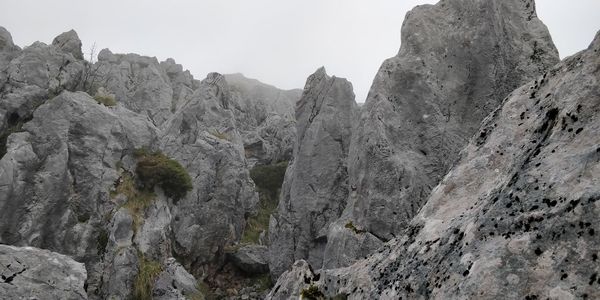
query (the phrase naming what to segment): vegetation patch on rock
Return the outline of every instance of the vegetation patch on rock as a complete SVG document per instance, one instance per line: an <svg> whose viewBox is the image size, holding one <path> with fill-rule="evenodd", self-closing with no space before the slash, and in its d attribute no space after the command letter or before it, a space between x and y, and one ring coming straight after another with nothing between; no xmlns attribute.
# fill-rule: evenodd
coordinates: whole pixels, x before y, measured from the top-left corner
<svg viewBox="0 0 600 300"><path fill-rule="evenodd" d="M185 196L187 192L192 189L192 185L191 178L183 166L175 160L169 158L161 152L150 152L144 149L140 149L135 152L138 161L136 171L138 177L146 189L151 190L157 185L160 186L167 196L177 200Z"/></svg>
<svg viewBox="0 0 600 300"><path fill-rule="evenodd" d="M152 299L152 292L154 288L154 284L157 277L162 271L162 267L160 263L145 258L143 254L138 254L139 262L138 260L139 271L134 283L134 289L133 300L143 300Z"/></svg>
<svg viewBox="0 0 600 300"><path fill-rule="evenodd" d="M317 286L311 284L308 288L302 290L300 295L301 299L314 300L318 300L325 299L325 295L319 290Z"/></svg>
<svg viewBox="0 0 600 300"><path fill-rule="evenodd" d="M257 244L259 240L260 234L268 229L270 216L276 209L278 204L279 193L282 185L288 163L286 162L281 162L271 165L255 166L250 172L251 177L257 186L259 194L259 202L257 214L248 218L246 226L241 241L243 243L252 243Z"/></svg>

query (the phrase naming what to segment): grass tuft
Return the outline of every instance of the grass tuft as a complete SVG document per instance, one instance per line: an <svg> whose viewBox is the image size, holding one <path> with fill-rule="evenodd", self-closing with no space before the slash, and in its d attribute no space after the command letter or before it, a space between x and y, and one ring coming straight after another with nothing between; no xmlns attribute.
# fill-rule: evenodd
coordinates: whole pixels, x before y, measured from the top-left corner
<svg viewBox="0 0 600 300"><path fill-rule="evenodd" d="M134 291L133 300L147 300L152 299L152 291L153 291L156 278L162 271L162 267L160 263L145 258L144 254L138 253L138 261L139 271L134 282Z"/></svg>

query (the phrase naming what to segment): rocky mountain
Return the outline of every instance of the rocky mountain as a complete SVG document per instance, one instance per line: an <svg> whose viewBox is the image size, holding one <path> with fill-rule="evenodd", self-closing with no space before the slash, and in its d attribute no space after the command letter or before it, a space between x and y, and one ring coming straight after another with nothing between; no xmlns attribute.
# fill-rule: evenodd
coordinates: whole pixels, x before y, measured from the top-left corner
<svg viewBox="0 0 600 300"><path fill-rule="evenodd" d="M357 106L351 83L320 68L307 79L304 90L283 90L240 75L211 73L199 81L174 60L100 50L97 60L85 60L79 37L73 30L60 34L49 44L38 42L23 48L15 45L9 32L0 26L0 298L17 299L305 299L593 299L600 298L599 230L600 190L600 32L588 49L561 61L545 26L537 17L534 0L442 0L438 4L418 6L407 14L403 26L400 52L382 64L364 106Z"/></svg>
<svg viewBox="0 0 600 300"><path fill-rule="evenodd" d="M276 278L298 259L307 259L318 266L322 262L327 230L330 223L339 217L344 207L348 194L346 160L354 118L358 114L351 83L344 79L328 76L324 68L320 68L307 79L303 94L296 108L296 121L297 138L294 148L293 159L287 169L277 211L271 218L269 227L270 253L270 268L272 276Z"/></svg>
<svg viewBox="0 0 600 300"><path fill-rule="evenodd" d="M596 217L600 210L600 140L596 132L600 126L600 31L588 49L565 60L511 93L484 121L461 154L458 162L433 190L425 205L400 235L368 258L349 267L322 271L318 275L305 263L297 262L292 270L282 276L269 298L282 299L302 293L323 296L343 295L349 299L474 299L520 298L531 299L595 299L600 297L599 263L600 245L596 235L600 227Z"/></svg>
<svg viewBox="0 0 600 300"><path fill-rule="evenodd" d="M274 88L266 87L252 95L250 87L232 89L221 74L212 73L203 81L196 80L171 58L161 63L155 58L129 54L113 54L107 48L100 52L96 64L82 59L81 42L74 31L63 33L50 45L37 42L23 50L15 46L9 33L1 27L0 70L0 140L2 148L0 167L0 244L37 247L68 255L85 265L87 273L85 290L91 299L123 299L152 296L156 299L182 299L201 294L196 286L226 262L225 249L239 243L245 228L247 218L257 212L258 196L250 175L242 132L249 134L263 127L276 128L273 139L263 135L271 147L292 147L286 143L295 132L276 129L277 120L248 124L237 118L240 99L248 106L285 101L280 107L291 106L293 91L281 99L272 97ZM264 108L272 120L279 118L293 124L291 116L277 110ZM270 150L260 157L263 162L280 157L284 150ZM157 177L143 178L140 163L146 163L145 175ZM173 190L183 180L183 190Z"/></svg>
<svg viewBox="0 0 600 300"><path fill-rule="evenodd" d="M402 44L398 55L385 61L377 74L364 106L349 148L348 161L349 184L351 189L343 215L331 228L328 234L325 267L344 266L364 256L402 232L424 203L432 190L458 158L458 154L478 128L481 121L502 102L510 92L558 62L558 54L544 24L537 18L533 1L510 0L494 1L444 0L436 4L419 6L407 13L402 29ZM345 227L356 227L361 234L352 231Z"/></svg>

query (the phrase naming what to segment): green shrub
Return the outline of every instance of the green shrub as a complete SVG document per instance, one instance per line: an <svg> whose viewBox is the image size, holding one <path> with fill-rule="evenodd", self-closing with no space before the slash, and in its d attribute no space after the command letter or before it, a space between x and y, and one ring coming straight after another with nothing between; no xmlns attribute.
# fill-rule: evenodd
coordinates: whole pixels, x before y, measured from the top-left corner
<svg viewBox="0 0 600 300"><path fill-rule="evenodd" d="M325 297L323 293L319 290L317 286L311 284L308 288L302 290L301 293L301 298L303 299L318 300L325 299Z"/></svg>
<svg viewBox="0 0 600 300"><path fill-rule="evenodd" d="M114 97L109 95L98 95L94 96L94 98L98 103L108 107L116 106L117 104L117 103Z"/></svg>
<svg viewBox="0 0 600 300"><path fill-rule="evenodd" d="M243 234L241 240L242 243L250 243L254 244L258 243L260 233L268 230L270 215L276 210L278 203L280 190L284 179L285 171L287 167L287 162L281 162L276 164L261 166L255 166L250 172L251 177L258 187L259 197L259 204L257 214L249 217Z"/></svg>
<svg viewBox="0 0 600 300"><path fill-rule="evenodd" d="M261 166L256 166L250 170L250 174L251 178L259 188L270 192L272 197L276 198L284 180L285 173L288 165L286 161L274 164Z"/></svg>
<svg viewBox="0 0 600 300"><path fill-rule="evenodd" d="M145 258L144 254L138 254L138 265L139 269L138 273L134 282L134 289L133 299L138 300L145 300L152 299L152 292L156 278L162 271L162 267L160 263Z"/></svg>
<svg viewBox="0 0 600 300"><path fill-rule="evenodd" d="M167 196L177 200L185 196L186 193L192 189L191 178L185 169L176 161L159 152L155 152L151 153L144 149L140 149L135 152L138 159L136 170L136 174L146 189L152 190L156 185L160 186Z"/></svg>

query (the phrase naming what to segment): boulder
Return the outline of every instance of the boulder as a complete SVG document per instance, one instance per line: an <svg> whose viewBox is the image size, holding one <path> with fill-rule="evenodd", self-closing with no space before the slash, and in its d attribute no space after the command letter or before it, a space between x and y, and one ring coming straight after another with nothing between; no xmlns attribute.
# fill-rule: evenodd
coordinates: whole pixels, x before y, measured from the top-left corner
<svg viewBox="0 0 600 300"><path fill-rule="evenodd" d="M251 275L255 275L264 274L269 272L268 259L268 249L266 246L258 245L245 245L236 250L229 255L229 260L239 269L246 273Z"/></svg>
<svg viewBox="0 0 600 300"><path fill-rule="evenodd" d="M153 300L177 300L200 299L204 299L204 298L201 292L197 290L197 280L190 274L173 258L169 258L166 263L162 271L156 279L153 291Z"/></svg>
<svg viewBox="0 0 600 300"><path fill-rule="evenodd" d="M5 299L28 299L71 300L88 299L85 289L87 275L84 265L75 261L70 257L46 250L30 247L17 247L5 245L0 245L0 264L2 268L0 272L0 298Z"/></svg>

